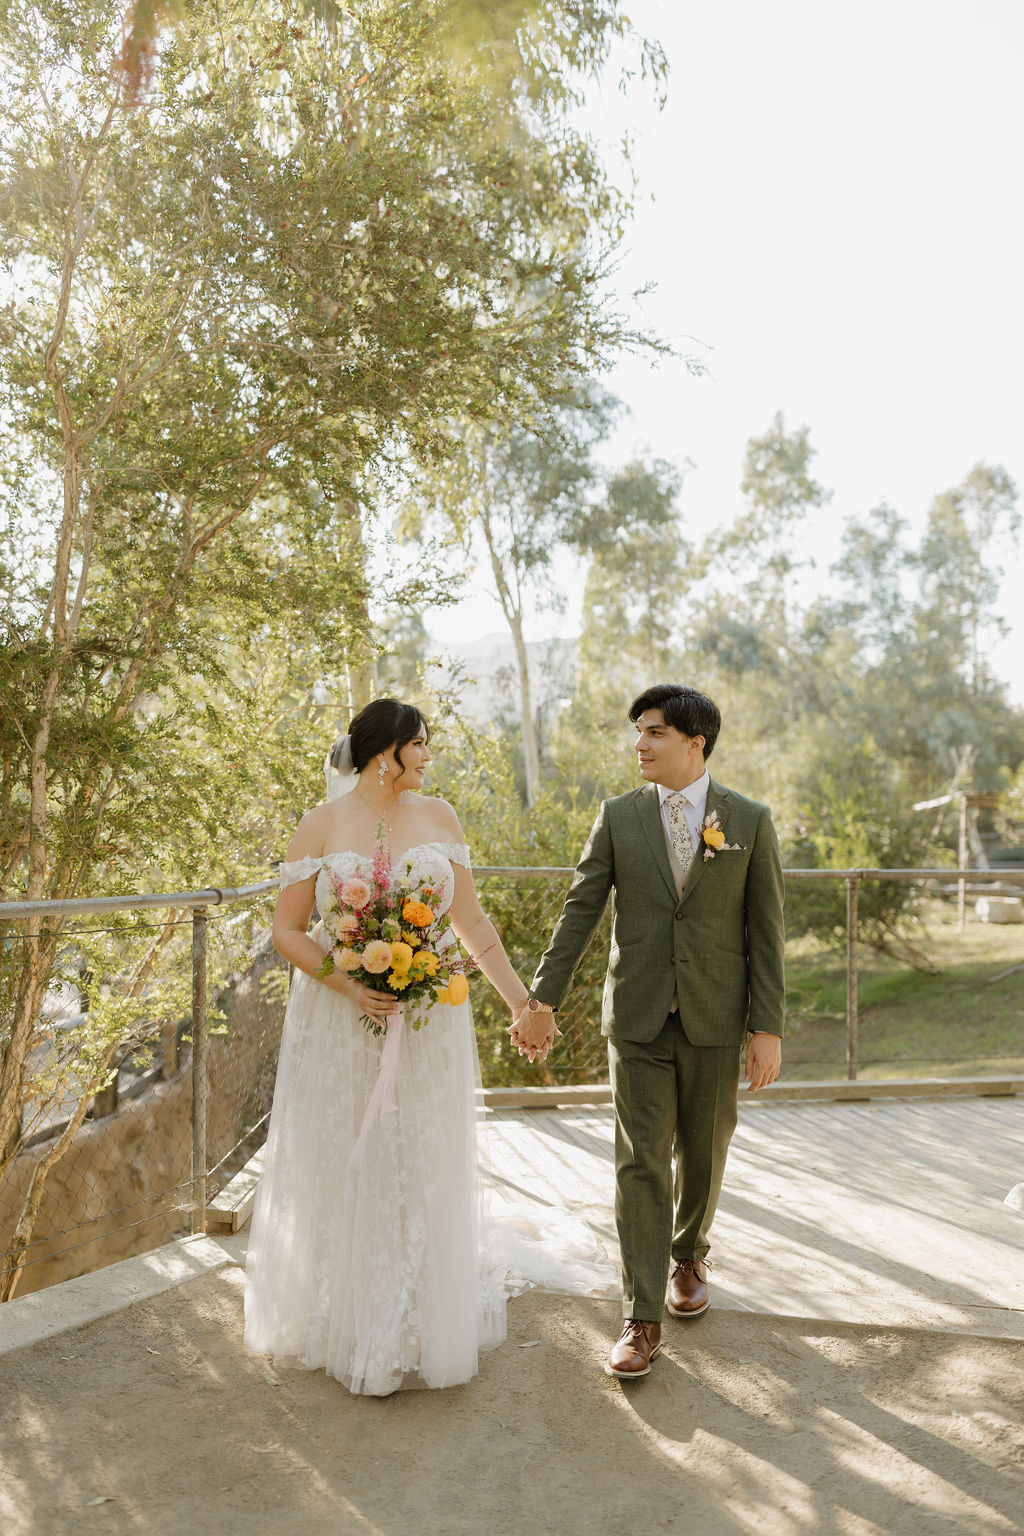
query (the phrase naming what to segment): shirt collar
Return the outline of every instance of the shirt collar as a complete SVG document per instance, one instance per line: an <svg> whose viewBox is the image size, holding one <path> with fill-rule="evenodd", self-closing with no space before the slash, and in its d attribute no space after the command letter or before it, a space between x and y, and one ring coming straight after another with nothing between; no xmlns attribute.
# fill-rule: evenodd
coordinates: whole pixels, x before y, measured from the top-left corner
<svg viewBox="0 0 1024 1536"><path fill-rule="evenodd" d="M693 806L698 806L706 799L710 785L710 777L709 772L706 768L701 777L681 791L674 791L658 783L659 806L664 806L667 797L675 793L681 793Z"/></svg>

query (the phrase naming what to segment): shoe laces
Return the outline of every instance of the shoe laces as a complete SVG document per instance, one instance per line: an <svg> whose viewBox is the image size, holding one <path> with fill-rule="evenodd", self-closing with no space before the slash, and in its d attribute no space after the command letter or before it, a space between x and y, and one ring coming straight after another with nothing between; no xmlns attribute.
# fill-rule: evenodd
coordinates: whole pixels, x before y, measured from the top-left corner
<svg viewBox="0 0 1024 1536"><path fill-rule="evenodd" d="M622 1338L635 1338L641 1335L649 1341L647 1333L647 1328L651 1325L647 1322L642 1320L626 1319L624 1323Z"/></svg>

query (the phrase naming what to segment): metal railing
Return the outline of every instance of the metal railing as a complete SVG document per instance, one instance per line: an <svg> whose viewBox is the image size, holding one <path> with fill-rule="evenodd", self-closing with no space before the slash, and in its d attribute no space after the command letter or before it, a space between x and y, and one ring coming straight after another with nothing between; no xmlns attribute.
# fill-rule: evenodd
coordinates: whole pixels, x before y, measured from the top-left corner
<svg viewBox="0 0 1024 1536"><path fill-rule="evenodd" d="M0 903L0 922L40 917L101 915L119 912L169 908L190 909L192 932L191 1086L192 1090L192 1130L190 1228L193 1235L205 1231L207 1198L207 1093L206 1052L208 1032L207 995L207 916L209 907L246 901L277 890L277 880L268 880L241 887L209 887L185 892L144 894L127 897L104 897Z"/></svg>
<svg viewBox="0 0 1024 1536"><path fill-rule="evenodd" d="M183 892L65 900L0 903L0 921L17 921L40 916L79 916L164 908L188 909L191 913L192 945L191 1073L192 1121L190 1224L193 1234L205 1230L208 1186L207 1117L207 915L210 907L242 902L270 894L278 887L275 879L241 887L211 887ZM868 881L911 882L924 886L955 883L961 891L968 885L1001 885L1024 890L1024 871L951 869L789 869L784 872L787 882L844 881L846 889L846 1020L848 1080L856 1080L858 1067L858 896L861 885ZM570 879L573 867L522 867L474 866L477 879L497 878L515 881Z"/></svg>
<svg viewBox="0 0 1024 1536"><path fill-rule="evenodd" d="M788 868L783 871L786 882L844 881L846 891L846 923L845 946L846 983L846 1055L848 1080L856 1080L858 1072L859 1018L858 962L859 938L859 888L867 881L957 885L958 919L962 923L967 885L1006 885L1019 888L1024 895L1024 870L978 870L958 867L934 869L891 869L869 868L846 869ZM474 866L474 877L536 878L570 878L574 872L573 867L515 867Z"/></svg>
<svg viewBox="0 0 1024 1536"><path fill-rule="evenodd" d="M972 870L958 868L933 870L907 869L853 869L841 870L791 869L784 872L786 881L816 881L841 878L846 884L846 989L847 1077L851 1082L857 1078L858 1064L859 1009L858 978L858 902L860 885L866 881L913 883L923 885L938 883L958 885L958 906L962 914L967 884L1019 884L1024 892L1024 871Z"/></svg>

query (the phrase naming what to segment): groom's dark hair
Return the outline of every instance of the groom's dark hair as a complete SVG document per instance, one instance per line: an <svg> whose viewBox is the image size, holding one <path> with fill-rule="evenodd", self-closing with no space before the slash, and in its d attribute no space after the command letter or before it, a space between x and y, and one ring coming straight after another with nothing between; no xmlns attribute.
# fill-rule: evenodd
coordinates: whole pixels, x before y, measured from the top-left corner
<svg viewBox="0 0 1024 1536"><path fill-rule="evenodd" d="M629 718L634 724L647 709L660 709L666 722L687 737L704 736L703 757L707 759L714 748L721 726L721 713L711 698L695 689L681 685L664 683L650 686L634 700L629 711Z"/></svg>

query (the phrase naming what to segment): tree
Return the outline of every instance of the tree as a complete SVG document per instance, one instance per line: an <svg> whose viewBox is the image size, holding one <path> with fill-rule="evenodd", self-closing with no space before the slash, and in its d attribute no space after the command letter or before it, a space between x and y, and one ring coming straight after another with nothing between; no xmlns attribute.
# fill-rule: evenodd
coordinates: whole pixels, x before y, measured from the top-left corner
<svg viewBox="0 0 1024 1536"><path fill-rule="evenodd" d="M673 676L688 642L687 595L700 573L696 554L682 532L678 503L683 474L665 460L634 460L611 474L604 495L590 506L578 534L578 548L591 556L584 591L576 700L580 714L601 731L621 729L628 701L652 678Z"/></svg>
<svg viewBox="0 0 1024 1536"><path fill-rule="evenodd" d="M576 550L585 542L589 499L599 475L592 451L608 429L614 410L613 402L592 387L585 392L571 392L528 427L513 420L503 425L464 426L458 453L421 486L404 525L411 534L441 525L469 558L478 546L490 574L490 585L512 637L516 659L527 805L534 803L542 776L527 646L527 617L539 608L558 606L553 563L558 551Z"/></svg>
<svg viewBox="0 0 1024 1536"><path fill-rule="evenodd" d="M1002 585L997 556L1021 528L1016 486L1004 468L976 464L958 487L937 496L930 507L926 529L915 562L920 573L920 595L915 612L919 639L928 645L935 640L950 651L950 660L960 674L970 696L978 696L990 683L991 675L986 663L986 652L992 642L1006 632L1006 622L993 611Z"/></svg>
<svg viewBox="0 0 1024 1536"><path fill-rule="evenodd" d="M614 5L599 6L587 26L567 30L561 4L544 8L539 33L513 51L498 74L444 45L457 18L442 3L311 6L304 17L274 0L203 0L192 6L36 3L12 0L3 12L0 147L6 188L0 248L11 296L0 317L0 424L5 448L0 486L0 698L0 897L58 898L134 887L141 878L196 884L215 861L247 872L262 864L309 787L310 732L370 630L366 583L367 471L445 455L453 418L485 422L524 398L543 402L604 355L623 329L602 303L597 279L620 204L589 145L559 115L571 91L558 78L596 62L623 24ZM19 1148L27 1066L64 925L48 917L17 948L0 1019L0 1174ZM69 1137L113 1059L120 1023L96 1039ZM173 11L179 24L161 34L157 22Z"/></svg>
<svg viewBox="0 0 1024 1536"><path fill-rule="evenodd" d="M796 815L792 857L799 866L816 868L928 868L947 861L946 851L938 848L927 822L914 811L898 765L888 760L870 738L839 742L821 736L796 769ZM882 953L925 972L936 973L941 969L910 939L917 921L923 892L907 881L861 883L858 901L858 932L861 940ZM787 925L791 932L823 932L840 945L846 939L846 894L842 881L796 883L787 895Z"/></svg>
<svg viewBox="0 0 1024 1536"><path fill-rule="evenodd" d="M1007 705L1004 687L993 677L987 658L989 646L1005 627L995 608L999 596L998 549L1017 530L1016 489L1003 469L976 466L959 486L934 498L920 543L910 543L906 522L885 505L847 525L841 557L832 570L840 586L839 598L819 601L808 621L819 637L829 636L829 654L834 660L843 648L844 710L853 734L870 734L884 754L904 767L910 799L924 798L946 788L967 748L977 775L994 786L999 766L1020 754L1019 715Z"/></svg>
<svg viewBox="0 0 1024 1536"><path fill-rule="evenodd" d="M741 488L746 504L739 516L722 532L709 538L706 555L709 569L730 571L739 585L738 602L735 588L719 582L702 634L702 644L728 664L730 654L740 657L745 668L753 661L769 670L792 671L795 620L794 573L809 563L800 550L800 528L810 513L826 507L832 494L812 478L809 465L816 452L810 445L807 426L788 432L782 412L777 412L767 433L747 442Z"/></svg>

